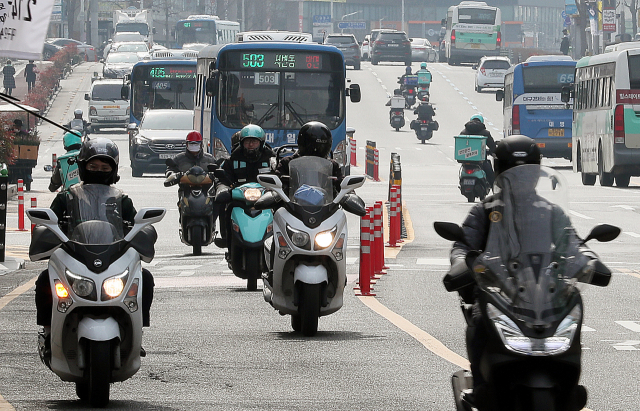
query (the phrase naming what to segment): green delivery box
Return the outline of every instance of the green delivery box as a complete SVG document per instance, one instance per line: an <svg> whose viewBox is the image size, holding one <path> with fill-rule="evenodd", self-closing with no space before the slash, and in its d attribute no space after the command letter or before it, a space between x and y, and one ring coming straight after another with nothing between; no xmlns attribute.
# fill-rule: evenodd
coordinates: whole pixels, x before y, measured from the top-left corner
<svg viewBox="0 0 640 411"><path fill-rule="evenodd" d="M455 158L458 162L475 161L484 161L486 157L486 136L463 135L455 136Z"/></svg>

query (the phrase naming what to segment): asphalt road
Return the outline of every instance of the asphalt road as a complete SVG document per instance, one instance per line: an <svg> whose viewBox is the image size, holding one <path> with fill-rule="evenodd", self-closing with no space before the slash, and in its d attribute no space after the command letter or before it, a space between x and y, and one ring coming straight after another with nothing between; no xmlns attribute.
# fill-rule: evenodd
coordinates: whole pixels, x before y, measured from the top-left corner
<svg viewBox="0 0 640 411"><path fill-rule="evenodd" d="M386 259L390 269L375 286L376 298L360 299L352 291L358 270L358 220L351 215L348 259L349 280L343 309L320 320L318 336L306 339L291 331L288 317L281 317L263 300L261 292L245 292L243 281L234 277L223 262L223 251L208 245L203 256L194 257L178 237L177 189L163 187L161 174L132 178L128 160L127 135L121 130L108 130L102 134L111 138L121 147L119 187L132 197L137 208L161 205L169 210L164 220L155 226L159 234L155 260L148 266L157 281L150 328L145 329L143 340L148 356L142 360L142 368L131 380L113 385L109 410L454 410L449 379L465 360L464 324L455 295L446 292L440 281L448 266L449 243L439 238L432 229L433 221L462 221L471 206L458 190L458 165L453 159L453 138L473 113L482 112L494 137L501 138L501 106L490 91L474 93L474 71L468 66L450 67L444 64L429 64L435 79L430 90L441 128L427 144L421 144L407 125L397 133L388 123L387 93L392 92L405 68L400 64L364 65L361 71L347 70L348 77L362 88L363 102L348 105L347 124L357 129L358 162L363 165L365 140L375 141L380 150L382 183L368 181L358 192L368 204L387 198L386 166L393 151L402 157L403 195L413 228L414 240L404 246L395 259ZM636 210L640 210L640 179L633 178L629 188L583 187L566 160L543 160L561 172L571 185L570 210L578 233L585 236L596 223L609 223L623 227L623 233L615 242L590 245L616 273L609 288L585 287L584 349L582 382L590 392L588 407L594 411L635 410L640 393L635 382L640 362L640 319L636 302L640 277L635 253L640 234ZM0 410L86 409L76 398L73 384L64 383L41 364L36 351L36 331L33 287L8 302L7 293L35 277L45 266L44 262L28 263L26 269L0 277L0 346ZM68 121L76 107L87 109L83 96L98 65L84 64L76 69L58 97L50 115L55 121ZM49 175L41 169L54 152L62 154L61 133L44 124L40 129L44 138L32 192L42 207L48 205L54 196L46 191ZM8 252L24 256L29 240L28 235L10 230ZM16 227L15 204L11 203L9 227ZM416 117L406 109L407 120ZM362 166L351 173L363 173Z"/></svg>

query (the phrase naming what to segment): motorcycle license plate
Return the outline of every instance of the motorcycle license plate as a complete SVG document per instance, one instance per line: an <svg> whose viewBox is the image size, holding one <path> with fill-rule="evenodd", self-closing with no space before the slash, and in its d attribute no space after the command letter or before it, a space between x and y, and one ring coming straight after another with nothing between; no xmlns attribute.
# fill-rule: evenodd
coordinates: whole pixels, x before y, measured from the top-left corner
<svg viewBox="0 0 640 411"><path fill-rule="evenodd" d="M398 44L390 43L392 44L388 44L388 47L399 47L399 44Z"/></svg>
<svg viewBox="0 0 640 411"><path fill-rule="evenodd" d="M548 131L548 136L551 137L564 137L564 129L562 128L550 128Z"/></svg>
<svg viewBox="0 0 640 411"><path fill-rule="evenodd" d="M169 153L167 154L159 154L159 159L166 159L173 158L178 154Z"/></svg>
<svg viewBox="0 0 640 411"><path fill-rule="evenodd" d="M422 126L421 129L423 131L428 131L428 127L426 126Z"/></svg>
<svg viewBox="0 0 640 411"><path fill-rule="evenodd" d="M463 185L473 185L475 184L475 180L471 179L465 179L467 180L463 180Z"/></svg>

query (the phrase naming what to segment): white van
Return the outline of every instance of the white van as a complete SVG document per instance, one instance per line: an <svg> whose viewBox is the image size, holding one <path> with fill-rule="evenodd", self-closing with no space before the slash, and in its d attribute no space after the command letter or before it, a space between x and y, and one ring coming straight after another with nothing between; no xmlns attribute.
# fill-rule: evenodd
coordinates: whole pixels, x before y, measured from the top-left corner
<svg viewBox="0 0 640 411"><path fill-rule="evenodd" d="M130 111L129 100L121 100L121 89L123 84L122 79L101 79L93 82L89 93L85 94L85 98L89 103L89 121L91 124L91 132L99 131L102 128L125 127L129 124L129 109Z"/></svg>

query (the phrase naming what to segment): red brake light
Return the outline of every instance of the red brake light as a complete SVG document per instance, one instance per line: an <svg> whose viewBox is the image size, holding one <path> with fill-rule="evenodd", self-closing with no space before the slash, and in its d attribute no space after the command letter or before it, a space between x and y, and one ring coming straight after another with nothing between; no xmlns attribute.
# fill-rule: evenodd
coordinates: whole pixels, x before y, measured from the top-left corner
<svg viewBox="0 0 640 411"><path fill-rule="evenodd" d="M379 40L377 40L373 43L376 45L380 45L384 44L384 42Z"/></svg>
<svg viewBox="0 0 640 411"><path fill-rule="evenodd" d="M474 173L474 169L470 168L466 168L468 169L465 169L466 174L470 174L469 175Z"/></svg>
<svg viewBox="0 0 640 411"><path fill-rule="evenodd" d="M481 68L480 71L482 74L482 75L486 75L486 71L485 68Z"/></svg>
<svg viewBox="0 0 640 411"><path fill-rule="evenodd" d="M512 110L512 134L515 135L520 134L520 114L519 105L513 105Z"/></svg>
<svg viewBox="0 0 640 411"><path fill-rule="evenodd" d="M614 112L614 143L619 144L625 144L625 135L624 112L624 105L620 104L616 106Z"/></svg>
<svg viewBox="0 0 640 411"><path fill-rule="evenodd" d="M456 37L455 36L455 30L451 30L451 43L454 44L455 44Z"/></svg>
<svg viewBox="0 0 640 411"><path fill-rule="evenodd" d="M499 30L497 33L497 39L496 43L499 48L501 45L501 33Z"/></svg>

